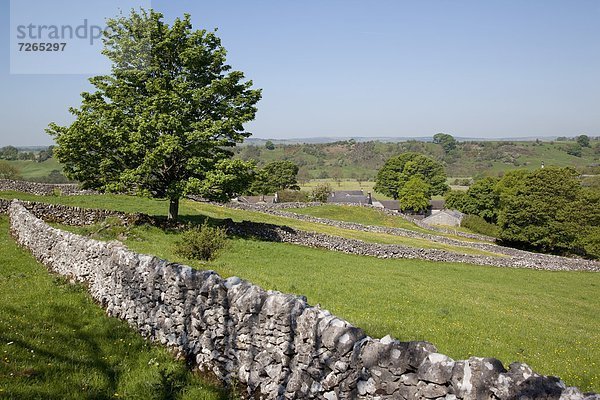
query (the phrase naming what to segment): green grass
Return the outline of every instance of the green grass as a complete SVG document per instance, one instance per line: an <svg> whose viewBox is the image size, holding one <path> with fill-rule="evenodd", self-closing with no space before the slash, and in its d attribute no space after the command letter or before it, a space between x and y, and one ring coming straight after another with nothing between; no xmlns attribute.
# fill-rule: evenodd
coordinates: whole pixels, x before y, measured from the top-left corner
<svg viewBox="0 0 600 400"><path fill-rule="evenodd" d="M437 263L413 260L385 260L341 254L284 244L238 241L212 266L223 275L238 275L267 288L306 295L312 304L319 304L364 329L370 335L381 337L389 333L402 340L427 340L435 344L440 351L456 359L463 359L474 355L500 358L506 365L516 360L526 362L541 373L558 375L571 385L576 385L588 390L600 391L600 336L599 301L600 274L552 272L483 267L463 264Z"/></svg>
<svg viewBox="0 0 600 400"><path fill-rule="evenodd" d="M248 220L256 222L261 222L282 225L286 225L294 228L353 239L361 240L366 242L386 244L395 244L413 247L445 250L463 254L494 256L500 257L502 255L486 251L465 247L449 245L422 239L405 237L387 234L344 229L322 224L303 221L291 218L269 215L257 212L252 212L244 210L231 209L202 203L191 203L187 205L198 211L200 214L219 219L226 218L230 218L236 221Z"/></svg>
<svg viewBox="0 0 600 400"><path fill-rule="evenodd" d="M299 229L333 235L375 243L390 244L396 244L414 247L446 250L464 254L495 256L502 256L497 254L481 250L444 244L421 239L417 239L385 234L358 231L340 228L288 218L269 215L263 213L219 207L214 205L183 200L180 207L180 212L182 219L197 222L200 215L218 219L230 218L236 221L248 220L249 221L285 225ZM102 208L130 212L139 212L164 216L168 208L168 203L165 201L121 195L58 196L38 196L15 192L0 192L0 198L17 198L25 200L64 204L74 206L94 208Z"/></svg>
<svg viewBox="0 0 600 400"><path fill-rule="evenodd" d="M388 215L376 209L363 207L336 205L324 205L314 207L296 208L288 209L287 211L316 217L348 222L352 222L359 223L364 225L379 226L394 228L400 228L422 233L443 236L464 241L470 241L469 239L455 235L436 232L422 228L407 220L399 216L394 216ZM464 228L460 231L471 232Z"/></svg>
<svg viewBox="0 0 600 400"><path fill-rule="evenodd" d="M332 252L287 244L238 239L230 239L228 247L214 262L206 263L185 259L174 253L174 244L180 235L150 227L135 227L125 243L138 252L154 254L201 269L214 269L225 277L236 275L268 289L305 295L312 305L318 304L358 326L374 337L390 334L402 340L426 340L435 344L439 351L457 359L479 356L500 358L506 365L514 361L527 362L539 373L561 376L568 384L578 386L585 390L600 391L600 321L598 317L600 273L555 272L486 267L455 263L441 263L416 260L384 260ZM75 232L83 229L70 227Z"/></svg>
<svg viewBox="0 0 600 400"><path fill-rule="evenodd" d="M40 163L35 161L27 160L7 161L12 165L18 168L22 177L25 179L38 178L43 177L49 175L51 171L56 170L62 171L62 166L55 158L51 158L47 160Z"/></svg>
<svg viewBox="0 0 600 400"><path fill-rule="evenodd" d="M191 373L183 362L176 361L167 350L150 344L130 328L125 322L106 316L101 308L95 304L82 285L73 285L58 276L50 274L24 250L19 248L9 236L7 216L0 216L0 399L105 399L126 398L149 399L227 399L226 394L219 388L210 384Z"/></svg>

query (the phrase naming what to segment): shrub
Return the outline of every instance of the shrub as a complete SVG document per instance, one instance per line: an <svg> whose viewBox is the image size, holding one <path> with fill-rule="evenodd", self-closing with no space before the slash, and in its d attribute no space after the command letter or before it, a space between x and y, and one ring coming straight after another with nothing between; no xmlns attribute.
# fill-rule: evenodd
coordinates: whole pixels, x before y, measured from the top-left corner
<svg viewBox="0 0 600 400"><path fill-rule="evenodd" d="M499 233L499 228L494 224L488 222L483 218L479 216L475 215L467 215L462 219L461 226L470 230L477 233L493 237L498 237Z"/></svg>
<svg viewBox="0 0 600 400"><path fill-rule="evenodd" d="M21 179L21 175L19 169L5 161L0 161L0 179L6 179L17 180Z"/></svg>
<svg viewBox="0 0 600 400"><path fill-rule="evenodd" d="M325 203L332 192L332 188L331 187L328 183L323 183L325 184L320 184L313 188L313 189L310 196L310 200L316 202L320 202Z"/></svg>
<svg viewBox="0 0 600 400"><path fill-rule="evenodd" d="M308 193L303 191L295 190L283 190L278 192L278 202L307 202L309 199Z"/></svg>
<svg viewBox="0 0 600 400"><path fill-rule="evenodd" d="M217 257L218 253L225 248L227 241L227 234L225 228L219 227L210 227L206 221L200 226L196 226L184 232L179 240L175 244L175 252L180 255L186 258L207 261L212 260Z"/></svg>

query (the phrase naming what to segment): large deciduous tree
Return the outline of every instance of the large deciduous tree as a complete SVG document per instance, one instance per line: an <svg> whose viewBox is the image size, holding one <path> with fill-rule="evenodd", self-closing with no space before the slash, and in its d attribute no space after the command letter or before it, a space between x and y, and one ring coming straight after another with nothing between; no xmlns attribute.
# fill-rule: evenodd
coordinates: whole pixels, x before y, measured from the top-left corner
<svg viewBox="0 0 600 400"><path fill-rule="evenodd" d="M455 149L457 143L455 139L452 135L442 133L438 133L433 136L433 143L441 145L443 149L446 154Z"/></svg>
<svg viewBox="0 0 600 400"><path fill-rule="evenodd" d="M400 192L406 183L413 177L418 177L430 187L427 196L444 194L448 189L444 167L440 163L428 157L418 153L408 152L391 158L387 160L382 168L378 171L374 190L382 194L398 199Z"/></svg>
<svg viewBox="0 0 600 400"><path fill-rule="evenodd" d="M69 126L50 124L48 131L56 140L55 156L63 163L66 176L81 182L84 187L105 191L128 191L152 197L170 199L169 218L177 219L179 201L182 196L193 193L212 199L222 201L245 189L250 179L252 165L239 160L231 161L231 148L251 134L244 131L243 124L254 119L261 92L252 88L252 82L245 80L242 72L232 70L226 63L226 52L214 32L192 29L189 15L176 19L170 27L159 12L142 10L107 21L103 53L112 61L112 74L89 79L96 91L82 94L82 107L70 109L76 120Z"/></svg>
<svg viewBox="0 0 600 400"><path fill-rule="evenodd" d="M272 194L280 190L290 189L293 190L299 190L300 188L297 183L297 176L299 169L297 165L290 161L275 161L268 164L257 173L251 187L250 191L259 194Z"/></svg>
<svg viewBox="0 0 600 400"><path fill-rule="evenodd" d="M580 211L576 206L581 200L581 186L574 169L549 167L531 172L512 184L509 191L505 192L501 195L501 207L498 217L498 224L501 230L500 237L505 241L530 245L546 251L572 250L575 246L583 229Z"/></svg>
<svg viewBox="0 0 600 400"><path fill-rule="evenodd" d="M429 197L430 187L420 176L412 176L406 183L399 192L399 203L400 209L404 212L410 211L408 212L420 213L426 211L430 204L429 205L430 195Z"/></svg>
<svg viewBox="0 0 600 400"><path fill-rule="evenodd" d="M582 134L583 135L579 135L576 139L576 142L582 147L590 147L590 139L588 135Z"/></svg>

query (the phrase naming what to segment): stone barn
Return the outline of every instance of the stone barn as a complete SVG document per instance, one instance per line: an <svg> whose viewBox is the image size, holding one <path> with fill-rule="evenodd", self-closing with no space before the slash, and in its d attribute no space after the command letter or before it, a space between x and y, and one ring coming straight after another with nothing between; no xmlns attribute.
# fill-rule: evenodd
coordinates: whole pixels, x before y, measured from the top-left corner
<svg viewBox="0 0 600 400"><path fill-rule="evenodd" d="M460 226L464 214L456 210L452 210L444 209L423 219L423 222L429 225Z"/></svg>

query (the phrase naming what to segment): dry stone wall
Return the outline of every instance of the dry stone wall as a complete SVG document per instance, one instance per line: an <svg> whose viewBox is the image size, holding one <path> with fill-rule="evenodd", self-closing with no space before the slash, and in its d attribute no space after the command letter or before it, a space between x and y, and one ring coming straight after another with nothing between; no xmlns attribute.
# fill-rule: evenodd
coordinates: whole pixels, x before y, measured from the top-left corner
<svg viewBox="0 0 600 400"><path fill-rule="evenodd" d="M600 400L600 396L581 393L577 388L567 387L557 378L538 375L525 364L512 363L506 370L496 359L474 357L463 361L455 361L437 352L434 346L425 342L399 342L387 336L382 339L369 338L362 330L320 308L308 305L305 298L264 289L236 277L224 279L213 271L202 271L131 251L118 242L101 242L50 227L16 201L9 206L12 233L16 240L52 271L87 285L91 294L111 315L125 320L147 338L173 348L201 370L210 371L225 381L235 381L245 385L247 397L270 399L478 399L523 399Z"/></svg>
<svg viewBox="0 0 600 400"><path fill-rule="evenodd" d="M60 204L52 204L37 202L23 201L19 201L24 207L37 217L46 221L51 222L74 226L80 226L91 225L109 218L116 218L126 225L146 222L150 222L154 223L154 219L147 215L139 213L133 214L110 210L85 208L68 206ZM6 214L12 201L12 200L0 199L0 214Z"/></svg>
<svg viewBox="0 0 600 400"><path fill-rule="evenodd" d="M281 241L355 254L373 256L381 258L417 258L434 261L461 262L502 267L529 268L547 270L569 270L600 271L600 262L576 258L571 258L530 252L485 242L469 242L431 234L417 232L407 229L378 226L370 226L357 223L334 220L299 214L264 205L251 205L235 203L228 203L227 207L261 212L273 215L332 226L339 228L367 232L381 233L425 240L453 246L480 250L503 255L508 257L497 257L461 254L444 250L419 248L397 245L389 245L375 244L328 235L314 233L283 227L277 227L266 224L255 229L250 229L250 224L246 224L247 230L257 236L266 239L272 238ZM244 231L241 227L232 226L232 230Z"/></svg>
<svg viewBox="0 0 600 400"><path fill-rule="evenodd" d="M36 195L52 195L56 194L67 195L84 195L97 193L95 191L82 189L76 184L55 184L20 181L0 179L0 191L15 191L33 194Z"/></svg>

